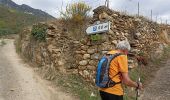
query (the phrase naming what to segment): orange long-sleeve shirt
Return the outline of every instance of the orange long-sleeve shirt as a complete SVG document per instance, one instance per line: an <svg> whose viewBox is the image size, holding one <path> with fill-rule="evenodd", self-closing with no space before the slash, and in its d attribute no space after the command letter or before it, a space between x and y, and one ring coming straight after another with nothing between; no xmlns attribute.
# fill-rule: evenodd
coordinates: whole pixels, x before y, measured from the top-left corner
<svg viewBox="0 0 170 100"><path fill-rule="evenodd" d="M111 61L109 73L111 74L109 74L113 81L118 82L122 81L121 80L121 74L117 75L116 74L120 72L123 73L128 73L128 66L127 55L121 55L117 57ZM100 88L100 90L111 94L118 95L123 95L123 89L121 85L122 84L116 84L115 86L108 88ZM114 50L111 51L107 53L110 54L114 54L119 52L115 50ZM116 77L113 77L114 76Z"/></svg>

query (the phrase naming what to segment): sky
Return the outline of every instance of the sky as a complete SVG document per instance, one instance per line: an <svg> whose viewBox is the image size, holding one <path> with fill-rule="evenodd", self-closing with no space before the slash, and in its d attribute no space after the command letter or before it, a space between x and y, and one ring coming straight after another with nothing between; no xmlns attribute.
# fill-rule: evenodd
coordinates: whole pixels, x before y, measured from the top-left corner
<svg viewBox="0 0 170 100"><path fill-rule="evenodd" d="M152 19L160 23L166 23L166 22L170 24L170 0L110 0L110 8L114 10L124 12L128 14L133 15L138 13L138 1L139 3L139 14L146 17L151 19L151 10L152 12ZM20 5L22 4L26 4L34 8L39 9L48 13L55 17L60 17L60 11L63 11L67 4L73 3L79 1L83 1L92 7L93 9L101 5L103 5L105 4L105 0L12 0L16 3Z"/></svg>

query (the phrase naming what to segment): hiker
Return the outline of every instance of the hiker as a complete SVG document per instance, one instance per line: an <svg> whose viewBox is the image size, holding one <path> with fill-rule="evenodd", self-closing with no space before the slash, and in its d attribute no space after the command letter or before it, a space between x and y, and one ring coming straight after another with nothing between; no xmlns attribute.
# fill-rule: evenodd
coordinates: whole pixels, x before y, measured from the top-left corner
<svg viewBox="0 0 170 100"><path fill-rule="evenodd" d="M116 53L120 53L123 54L116 57L111 61L110 62L109 75L111 79L112 80L118 84L113 85L115 86L105 88L101 88L99 89L100 91L100 95L102 99L103 100L123 100L123 89L121 84L124 84L128 86L133 87L137 89L142 89L142 83L138 82L135 82L131 80L128 74L128 63L127 56L128 52L130 49L130 45L128 41L121 41L117 44L116 49L117 50L108 51L110 52L106 53L111 55Z"/></svg>

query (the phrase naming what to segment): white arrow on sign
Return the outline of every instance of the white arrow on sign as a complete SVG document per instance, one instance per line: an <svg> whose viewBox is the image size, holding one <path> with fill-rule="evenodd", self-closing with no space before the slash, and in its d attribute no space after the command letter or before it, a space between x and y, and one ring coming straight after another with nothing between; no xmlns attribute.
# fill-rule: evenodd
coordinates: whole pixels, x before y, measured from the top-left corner
<svg viewBox="0 0 170 100"><path fill-rule="evenodd" d="M89 35L92 35L93 34L106 32L110 30L110 26L111 22L110 21L108 22L99 24L91 26L86 29L86 33Z"/></svg>

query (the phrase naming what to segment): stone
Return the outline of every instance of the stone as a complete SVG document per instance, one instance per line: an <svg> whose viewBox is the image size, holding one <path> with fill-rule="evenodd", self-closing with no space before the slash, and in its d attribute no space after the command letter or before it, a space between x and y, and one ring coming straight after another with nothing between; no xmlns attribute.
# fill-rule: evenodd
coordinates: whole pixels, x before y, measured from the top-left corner
<svg viewBox="0 0 170 100"><path fill-rule="evenodd" d="M85 76L86 77L90 75L90 73L86 70L83 71L83 76Z"/></svg>
<svg viewBox="0 0 170 100"><path fill-rule="evenodd" d="M114 13L110 16L115 17L117 17L120 16Z"/></svg>
<svg viewBox="0 0 170 100"><path fill-rule="evenodd" d="M77 41L73 41L74 44L79 44L81 42Z"/></svg>
<svg viewBox="0 0 170 100"><path fill-rule="evenodd" d="M82 76L83 76L83 71L79 71L78 73Z"/></svg>
<svg viewBox="0 0 170 100"><path fill-rule="evenodd" d="M86 51L82 50L81 49L81 54L86 54Z"/></svg>
<svg viewBox="0 0 170 100"><path fill-rule="evenodd" d="M103 43L102 44L99 48L101 49L99 50L106 51L110 50L115 49L115 47L112 43L111 45L111 41L110 43L109 42Z"/></svg>
<svg viewBox="0 0 170 100"><path fill-rule="evenodd" d="M80 60L84 59L82 58L84 57L80 54L76 54L78 55L75 55L75 59Z"/></svg>
<svg viewBox="0 0 170 100"><path fill-rule="evenodd" d="M51 25L48 25L48 29L52 30L56 29L54 25L53 24L49 24Z"/></svg>
<svg viewBox="0 0 170 100"><path fill-rule="evenodd" d="M41 64L42 58L40 55L36 55L36 63Z"/></svg>
<svg viewBox="0 0 170 100"><path fill-rule="evenodd" d="M80 54L81 54L81 51L75 51L75 53Z"/></svg>
<svg viewBox="0 0 170 100"><path fill-rule="evenodd" d="M106 54L108 51L102 51L102 55Z"/></svg>
<svg viewBox="0 0 170 100"><path fill-rule="evenodd" d="M57 54L54 53L50 56L54 59L58 57Z"/></svg>
<svg viewBox="0 0 170 100"><path fill-rule="evenodd" d="M79 62L79 65L84 66L88 64L88 61L87 60L83 60Z"/></svg>
<svg viewBox="0 0 170 100"><path fill-rule="evenodd" d="M138 67L133 64L129 64L128 68L132 69L136 67Z"/></svg>
<svg viewBox="0 0 170 100"><path fill-rule="evenodd" d="M81 70L85 70L86 68L86 66L78 66L78 69Z"/></svg>
<svg viewBox="0 0 170 100"><path fill-rule="evenodd" d="M116 41L118 40L113 40L112 43L116 46L118 42Z"/></svg>
<svg viewBox="0 0 170 100"><path fill-rule="evenodd" d="M100 54L96 53L94 54L92 54L91 57L92 60L99 60L100 56Z"/></svg>
<svg viewBox="0 0 170 100"><path fill-rule="evenodd" d="M53 45L51 43L50 46L49 44L47 48L50 53L52 53L53 49L57 48Z"/></svg>
<svg viewBox="0 0 170 100"><path fill-rule="evenodd" d="M109 30L108 34L112 35L113 36L116 34L111 30Z"/></svg>
<svg viewBox="0 0 170 100"><path fill-rule="evenodd" d="M107 14L106 12L101 12L103 13L99 14L99 19L100 21L105 20L107 20L112 21L112 17Z"/></svg>
<svg viewBox="0 0 170 100"><path fill-rule="evenodd" d="M117 32L116 31L116 35L119 36L121 34Z"/></svg>
<svg viewBox="0 0 170 100"><path fill-rule="evenodd" d="M88 46L84 45L80 47L82 48L81 49L85 51L88 49Z"/></svg>
<svg viewBox="0 0 170 100"><path fill-rule="evenodd" d="M87 69L90 70L95 70L97 68L95 66L87 65ZM97 65L96 64L96 66L97 66Z"/></svg>
<svg viewBox="0 0 170 100"><path fill-rule="evenodd" d="M89 63L91 66L97 66L97 61L93 60L90 60Z"/></svg>
<svg viewBox="0 0 170 100"><path fill-rule="evenodd" d="M94 49L88 49L87 52L88 54L92 54L96 52L96 50Z"/></svg>
<svg viewBox="0 0 170 100"><path fill-rule="evenodd" d="M59 62L58 60L58 65L61 66L65 65L64 64L64 62L60 60Z"/></svg>
<svg viewBox="0 0 170 100"><path fill-rule="evenodd" d="M90 58L90 54L84 54L83 57L83 59L89 59Z"/></svg>
<svg viewBox="0 0 170 100"><path fill-rule="evenodd" d="M134 33L134 39L139 39L141 35L141 33L137 32L139 33Z"/></svg>
<svg viewBox="0 0 170 100"><path fill-rule="evenodd" d="M130 64L133 64L135 62L132 60L128 60L129 65Z"/></svg>

